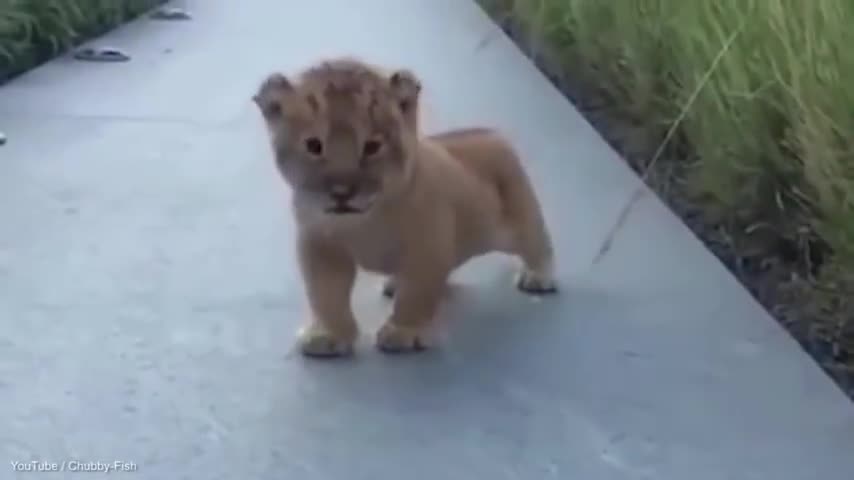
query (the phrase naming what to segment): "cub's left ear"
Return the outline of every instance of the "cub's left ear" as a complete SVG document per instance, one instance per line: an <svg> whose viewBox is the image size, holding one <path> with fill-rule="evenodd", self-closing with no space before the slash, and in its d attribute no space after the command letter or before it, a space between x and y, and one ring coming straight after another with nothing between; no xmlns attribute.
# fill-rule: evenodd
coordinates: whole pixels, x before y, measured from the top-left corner
<svg viewBox="0 0 854 480"><path fill-rule="evenodd" d="M282 95L293 91L293 85L287 77L280 73L271 73L260 85L257 92L253 95L252 100L258 107L266 118L274 118L280 116L282 112L282 108L281 101Z"/></svg>
<svg viewBox="0 0 854 480"><path fill-rule="evenodd" d="M417 78L414 73L409 70L403 69L392 73L389 78L389 83L393 92L395 92L400 106L403 113L408 114L413 113L413 110L417 108L418 102L418 98L422 88L421 82Z"/></svg>

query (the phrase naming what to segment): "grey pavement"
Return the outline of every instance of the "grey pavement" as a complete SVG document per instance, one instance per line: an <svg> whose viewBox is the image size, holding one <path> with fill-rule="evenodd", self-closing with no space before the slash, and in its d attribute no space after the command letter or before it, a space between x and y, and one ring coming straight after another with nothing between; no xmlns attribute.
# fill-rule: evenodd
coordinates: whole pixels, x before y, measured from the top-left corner
<svg viewBox="0 0 854 480"><path fill-rule="evenodd" d="M601 262L592 262L604 238L640 180L472 1L464 0L256 0L184 2L194 15L192 22L136 21L95 42L126 49L132 62L96 64L59 58L0 88L0 129L9 137L0 154L0 479L37 477L12 470L11 462L65 462L66 471L37 478L76 478L69 462L132 462L133 472L113 472L116 478L175 479L532 479L796 480L852 478L854 474L854 406L798 346L652 194L642 197ZM382 64L411 67L425 80L430 130L477 124L501 128L517 144L538 187L558 248L562 295L535 302L512 289L510 260L491 255L461 268L443 313L448 325L442 348L417 356L384 356L370 347L371 334L388 310L375 277L361 278L354 297L365 331L355 359L333 362L302 359L292 348L293 334L306 312L295 263L286 188L276 175L251 94L270 70L292 71L325 55L354 54Z"/></svg>

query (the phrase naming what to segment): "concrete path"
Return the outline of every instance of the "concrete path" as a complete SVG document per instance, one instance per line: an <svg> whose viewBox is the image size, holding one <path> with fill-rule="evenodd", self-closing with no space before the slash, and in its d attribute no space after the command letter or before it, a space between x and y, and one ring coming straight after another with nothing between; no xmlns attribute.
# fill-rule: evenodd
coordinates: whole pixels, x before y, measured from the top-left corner
<svg viewBox="0 0 854 480"><path fill-rule="evenodd" d="M67 470L44 478L76 478L67 471L120 460L133 471L116 478L175 479L521 479L805 480L850 478L854 473L854 406L671 213L650 195L639 201L603 261L593 264L596 251L639 180L470 0L255 0L187 2L195 17L191 22L138 21L101 40L133 54L130 63L92 64L60 58L0 89L0 128L9 136L0 153L0 457L0 479L31 477L13 471L11 462L45 461ZM345 53L415 69L425 79L431 129L480 124L503 128L525 154L559 247L562 296L533 303L510 286L511 263L500 257L484 258L463 268L455 278L456 291L443 313L451 326L443 349L417 357L385 357L370 348L370 335L387 310L375 278L366 277L357 290L358 314L368 327L356 358L343 362L306 361L293 352L291 339L305 312L293 254L286 188L275 174L260 120L249 99L263 76L275 69L292 71L324 55Z"/></svg>

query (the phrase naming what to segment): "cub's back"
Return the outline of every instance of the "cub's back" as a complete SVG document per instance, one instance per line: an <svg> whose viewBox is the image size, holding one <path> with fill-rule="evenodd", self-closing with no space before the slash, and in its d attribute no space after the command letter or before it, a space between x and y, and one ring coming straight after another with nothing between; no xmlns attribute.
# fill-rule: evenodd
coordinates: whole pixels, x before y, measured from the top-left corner
<svg viewBox="0 0 854 480"><path fill-rule="evenodd" d="M428 139L442 146L452 157L477 176L491 178L497 175L506 175L516 168L518 161L510 144L495 131L487 128L469 128L448 131L430 135Z"/></svg>
<svg viewBox="0 0 854 480"><path fill-rule="evenodd" d="M500 134L496 131L488 128L470 128L447 131L428 136L428 140L439 145L450 154L454 160L475 177L487 183L490 187L495 188L502 200L506 200L504 192L508 189L519 188L530 189L529 180L516 152L510 143Z"/></svg>
<svg viewBox="0 0 854 480"><path fill-rule="evenodd" d="M529 209L528 199L532 192L528 179L512 146L496 131L486 128L471 128L448 131L428 136L427 140L443 149L459 167L468 174L469 178L460 182L446 182L447 186L455 185L447 191L454 191L457 199L458 231L462 233L470 247L469 253L480 253L494 249L504 250L507 245L507 226L512 216L516 217ZM453 170L445 172L445 176L454 174Z"/></svg>

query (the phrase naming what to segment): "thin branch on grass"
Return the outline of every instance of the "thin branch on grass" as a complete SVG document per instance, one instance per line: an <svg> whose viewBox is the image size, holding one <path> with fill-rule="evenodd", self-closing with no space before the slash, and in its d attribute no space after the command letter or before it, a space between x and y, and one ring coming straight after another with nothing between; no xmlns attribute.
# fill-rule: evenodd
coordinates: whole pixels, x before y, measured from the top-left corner
<svg viewBox="0 0 854 480"><path fill-rule="evenodd" d="M679 114L667 131L641 176L641 183L632 194L626 204L621 210L614 224L611 228L600 246L592 262L593 266L597 265L611 249L616 236L624 225L634 207L647 191L646 186L646 181L671 140L673 136L690 111L699 95L736 39L745 26L748 15L744 16L738 26L731 34L717 54L682 108Z"/></svg>

